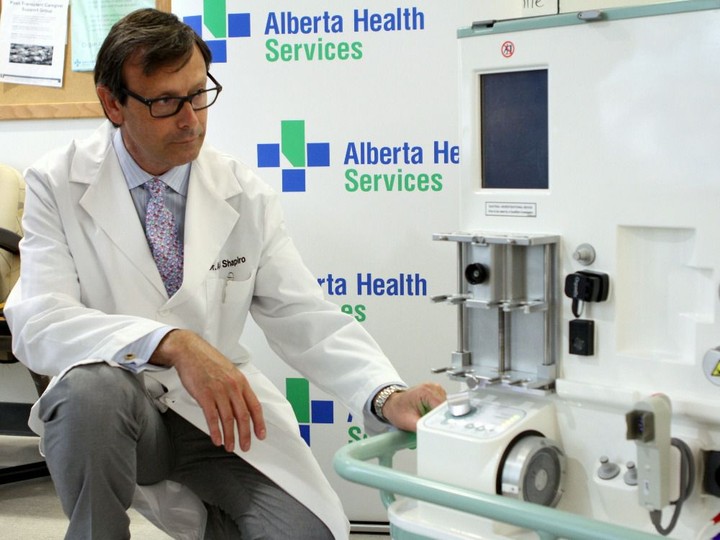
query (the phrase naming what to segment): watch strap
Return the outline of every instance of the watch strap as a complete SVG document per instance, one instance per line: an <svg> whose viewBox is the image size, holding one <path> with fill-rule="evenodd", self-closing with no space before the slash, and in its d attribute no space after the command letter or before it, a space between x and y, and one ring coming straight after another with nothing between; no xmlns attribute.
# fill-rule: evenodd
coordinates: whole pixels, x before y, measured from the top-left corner
<svg viewBox="0 0 720 540"><path fill-rule="evenodd" d="M405 391L407 388L394 384L385 387L378 392L372 402L372 411L382 422L389 423L383 414L383 408L389 397L395 393Z"/></svg>

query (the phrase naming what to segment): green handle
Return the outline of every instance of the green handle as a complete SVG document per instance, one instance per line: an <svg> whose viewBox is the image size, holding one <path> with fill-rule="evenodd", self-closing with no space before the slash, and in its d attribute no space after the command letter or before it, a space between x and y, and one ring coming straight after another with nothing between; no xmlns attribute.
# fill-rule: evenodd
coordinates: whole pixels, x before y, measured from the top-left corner
<svg viewBox="0 0 720 540"><path fill-rule="evenodd" d="M383 502L387 508L394 500L396 494L454 509L535 531L542 540L553 540L559 538L571 540L657 540L660 536L595 520L560 510L496 495L474 491L419 477L391 469L394 453L404 449L414 449L416 445L416 434L398 431L372 437L347 445L339 450L334 457L334 468L341 477L353 482L380 489ZM372 459L378 459L378 464L366 462Z"/></svg>

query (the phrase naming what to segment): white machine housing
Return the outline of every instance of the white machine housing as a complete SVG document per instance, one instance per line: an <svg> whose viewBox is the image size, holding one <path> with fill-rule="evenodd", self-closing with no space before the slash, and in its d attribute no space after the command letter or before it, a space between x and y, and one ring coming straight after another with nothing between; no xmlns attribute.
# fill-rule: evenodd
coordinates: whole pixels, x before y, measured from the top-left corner
<svg viewBox="0 0 720 540"><path fill-rule="evenodd" d="M635 444L625 438L625 414L644 397L661 392L672 402L671 432L690 446L696 465L695 490L685 505L672 537L694 539L720 510L720 499L707 488L708 456L720 450L720 328L720 1L690 0L679 2L512 20L459 31L462 148L461 171L460 230L448 235L542 235L559 237L557 289L568 274L588 270L609 276L609 294L604 302L585 302L576 318L569 297L561 296L558 316L555 393L544 397L554 405L539 416L528 415L512 429L544 431L559 444L567 458L565 490L558 509L654 533L647 510L638 503L637 487L624 482L637 457ZM446 412L439 410L418 425L418 474L493 493L498 456L505 452L512 433L496 438L471 437L452 430L439 430L435 420ZM520 538L511 532L459 526L458 513L402 503L390 511L391 519L399 528L424 523L414 531L431 538ZM463 372L473 370L473 347L498 336L477 334L487 325L471 324L466 328L469 350L452 352L452 375L463 361ZM576 319L591 321L591 354L577 354L570 342L569 324ZM672 501L678 497L679 456L673 451L669 470ZM496 400L516 403L518 388L499 386ZM620 475L597 474L601 466L616 465ZM521 87L536 85L535 92L514 94L517 79ZM499 127L508 130L498 138L490 131ZM515 109L506 109L513 99L523 102Z"/></svg>
<svg viewBox="0 0 720 540"><path fill-rule="evenodd" d="M465 488L501 494L521 500L541 501L548 506L554 506L560 499L564 485L565 469L565 457L554 441L558 436L554 400L529 393L485 390L468 395L470 408L466 415L455 416L447 404L437 408L423 418L418 425L418 473L421 477L444 482L451 480L454 485ZM451 520L455 527L463 523L463 528L479 538L494 538L496 534L522 533L521 529L452 511ZM418 503L412 510L422 516L422 521L439 523L448 522L448 510L426 503ZM445 538L457 538L446 531ZM441 460L437 456L449 456Z"/></svg>
<svg viewBox="0 0 720 540"><path fill-rule="evenodd" d="M421 419L418 430L418 472L422 477L443 481L450 477L456 479L455 485L470 489L479 489L490 493L501 492L500 478L501 466L508 450L514 442L524 437L537 436L551 439L557 439L558 433L553 400L524 393L507 394L487 390L472 396L470 400L472 408L468 414L457 417L450 413L447 406L439 407ZM440 455L453 456L449 459L436 459ZM513 487L505 486L511 492Z"/></svg>
<svg viewBox="0 0 720 540"><path fill-rule="evenodd" d="M494 27L460 34L462 155L461 164L461 224L462 230L557 234L563 240L560 252L561 277L582 268L606 271L612 283L608 302L586 305L584 317L596 320L596 354L587 358L567 354L568 322L573 318L566 298L561 323L562 372L557 385L559 395L629 407L643 396L660 391L670 396L675 413L713 423L720 417L719 380L703 369L702 358L720 342L720 300L718 289L720 262L718 211L720 200L720 152L716 151L720 122L717 91L720 87L720 3L685 1L672 4L610 10L599 21L582 21L571 14L497 23ZM548 152L548 189L483 189L479 80L486 74L528 71L547 70ZM583 243L593 246L597 257L586 267L572 256ZM503 56L503 43L512 42L513 55ZM521 120L508 119L521 131L527 129Z"/></svg>

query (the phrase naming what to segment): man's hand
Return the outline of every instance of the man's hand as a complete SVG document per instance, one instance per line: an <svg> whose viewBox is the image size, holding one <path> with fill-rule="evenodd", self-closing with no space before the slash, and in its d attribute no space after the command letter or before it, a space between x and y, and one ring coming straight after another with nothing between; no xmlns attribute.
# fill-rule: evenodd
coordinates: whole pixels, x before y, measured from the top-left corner
<svg viewBox="0 0 720 540"><path fill-rule="evenodd" d="M152 364L175 367L183 385L203 410L209 429L211 440L217 447L224 443L225 451L232 452L235 447L235 426L237 425L240 448L244 451L249 450L251 442L251 428L259 439L265 439L266 429L261 405L246 378L229 360L210 344L193 332L186 330L172 330L161 341L150 360Z"/></svg>
<svg viewBox="0 0 720 540"><path fill-rule="evenodd" d="M410 388L402 392L396 392L389 397L383 406L382 411L384 417L394 426L405 431L416 431L417 421L426 413L446 400L446 393L443 387L435 383L426 383Z"/></svg>

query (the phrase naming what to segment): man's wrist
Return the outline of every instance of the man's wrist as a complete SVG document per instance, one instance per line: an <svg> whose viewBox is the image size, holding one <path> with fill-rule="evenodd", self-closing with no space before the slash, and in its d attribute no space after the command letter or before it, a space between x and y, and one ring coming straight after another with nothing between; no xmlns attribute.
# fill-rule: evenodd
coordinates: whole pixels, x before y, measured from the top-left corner
<svg viewBox="0 0 720 540"><path fill-rule="evenodd" d="M172 367L175 357L172 348L174 339L177 338L177 334L180 330L176 328L173 328L165 334L159 342L155 350L149 359L149 363L156 365L167 367Z"/></svg>
<svg viewBox="0 0 720 540"><path fill-rule="evenodd" d="M407 389L403 386L392 384L394 385L389 385L381 389L375 396L372 401L371 410L376 417L383 422L388 423L389 422L383 413L383 409L388 399L394 394L399 392L403 392Z"/></svg>

